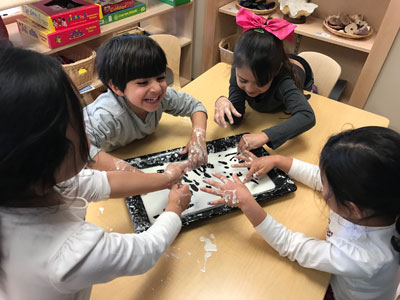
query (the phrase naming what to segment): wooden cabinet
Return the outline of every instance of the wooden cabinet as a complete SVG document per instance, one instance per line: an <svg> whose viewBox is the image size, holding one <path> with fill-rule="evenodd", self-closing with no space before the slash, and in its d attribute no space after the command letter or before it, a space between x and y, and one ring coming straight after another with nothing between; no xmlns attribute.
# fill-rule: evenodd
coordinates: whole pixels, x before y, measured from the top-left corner
<svg viewBox="0 0 400 300"><path fill-rule="evenodd" d="M342 101L358 107L363 107L376 78L398 30L393 24L393 20L397 19L400 12L399 1L395 0L383 0L378 2L373 0L355 0L351 1L343 0L331 1L315 0L311 1L319 5L315 12L307 18L306 24L299 24L295 31L296 35L295 43L284 43L288 52L316 51L328 55L337 61L342 67L342 73L341 78L348 82L344 91ZM240 27L236 25L234 17L238 11L236 1L222 0L209 0L206 7L207 15L211 16L204 28L204 38L209 43L203 45L203 57L202 61L203 71L207 69L219 61L219 54L218 43L223 37L240 31ZM374 28L374 33L371 37L358 40L348 39L336 36L327 31L322 24L324 18L329 15L337 14L341 12L351 14L363 14L368 22ZM270 17L283 17L278 8Z"/></svg>
<svg viewBox="0 0 400 300"><path fill-rule="evenodd" d="M177 36L181 42L180 82L182 86L191 81L192 75L192 49L194 5L192 0L190 3L174 7L156 0L145 0L147 7L147 11L103 26L101 26L101 34L99 35L54 49L50 49L45 46L19 34L17 25L13 20L16 18L10 18L11 22L6 25L10 39L14 45L35 50L42 53L49 54L56 53L61 50L75 46L83 43L88 45L95 49L105 40L109 39L116 32L135 26L139 26L143 28L151 34L160 33L167 33ZM2 1L0 5L0 10L18 6L37 1L23 0L14 0L12 1ZM7 17L5 21L7 24Z"/></svg>

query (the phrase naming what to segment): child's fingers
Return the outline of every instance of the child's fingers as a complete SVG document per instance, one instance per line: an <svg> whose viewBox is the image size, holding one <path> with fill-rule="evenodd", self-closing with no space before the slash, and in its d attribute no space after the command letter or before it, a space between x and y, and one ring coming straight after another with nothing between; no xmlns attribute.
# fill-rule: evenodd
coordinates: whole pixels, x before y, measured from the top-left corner
<svg viewBox="0 0 400 300"><path fill-rule="evenodd" d="M252 151L246 150L245 149L245 154L247 154L250 158L249 159L250 161L255 159L258 157L251 152Z"/></svg>
<svg viewBox="0 0 400 300"><path fill-rule="evenodd" d="M250 162L251 160L248 156L242 155L237 155L234 157L240 160L247 161L245 162Z"/></svg>
<svg viewBox="0 0 400 300"><path fill-rule="evenodd" d="M179 152L180 155L183 155L187 153L188 151L188 147L186 146L185 145L184 149Z"/></svg>
<svg viewBox="0 0 400 300"><path fill-rule="evenodd" d="M228 119L230 124L233 124L233 120L231 111L229 110L231 109L226 108L224 111L224 112Z"/></svg>
<svg viewBox="0 0 400 300"><path fill-rule="evenodd" d="M225 200L222 198L220 198L220 199L212 201L210 201L206 204L212 205L216 205L225 204Z"/></svg>
<svg viewBox="0 0 400 300"><path fill-rule="evenodd" d="M245 177L245 178L244 182L246 183L250 181L253 177L255 173L257 176L256 171L256 170L257 169L253 168L249 170Z"/></svg>
<svg viewBox="0 0 400 300"><path fill-rule="evenodd" d="M213 173L212 175L217 178L223 183L225 184L225 183L229 182L228 178L223 175L219 173Z"/></svg>
<svg viewBox="0 0 400 300"><path fill-rule="evenodd" d="M222 183L211 179L204 179L203 182L205 182L207 184L217 188L221 188L222 187Z"/></svg>
<svg viewBox="0 0 400 300"><path fill-rule="evenodd" d="M238 117L240 117L243 115L239 113L231 103L231 110L234 115Z"/></svg>
<svg viewBox="0 0 400 300"><path fill-rule="evenodd" d="M216 189L204 187L200 187L200 190L209 194L212 194L217 196L221 196L221 191Z"/></svg>
<svg viewBox="0 0 400 300"><path fill-rule="evenodd" d="M232 164L231 167L236 168L241 168L245 167L246 168L250 166L250 163L249 162L245 162L245 163Z"/></svg>
<svg viewBox="0 0 400 300"><path fill-rule="evenodd" d="M243 184L243 183L239 177L238 178L237 174L234 173L232 176L233 179L235 183L242 184Z"/></svg>

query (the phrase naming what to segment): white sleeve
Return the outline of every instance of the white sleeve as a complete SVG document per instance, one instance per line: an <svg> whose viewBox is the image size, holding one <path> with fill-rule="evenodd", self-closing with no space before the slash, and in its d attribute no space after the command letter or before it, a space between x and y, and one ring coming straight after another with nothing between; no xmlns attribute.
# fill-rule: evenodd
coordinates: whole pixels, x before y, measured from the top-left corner
<svg viewBox="0 0 400 300"><path fill-rule="evenodd" d="M333 243L326 241L308 237L302 233L293 232L278 222L268 214L263 222L255 228L268 244L276 250L281 256L286 257L292 261L297 261L301 266L339 275L358 277L370 277L375 271L371 264L357 261L355 258L360 256L361 250L353 247L344 241L338 239Z"/></svg>
<svg viewBox="0 0 400 300"><path fill-rule="evenodd" d="M295 159L293 159L292 165L288 173L289 176L296 181L298 181L308 186L313 189L320 191L322 190L322 185L319 166L315 165Z"/></svg>
<svg viewBox="0 0 400 300"><path fill-rule="evenodd" d="M55 187L62 195L70 197L80 197L84 198L88 201L97 201L106 200L110 198L111 188L107 176L107 172L103 171L96 170L90 169L82 169L77 175L72 178L60 183Z"/></svg>
<svg viewBox="0 0 400 300"><path fill-rule="evenodd" d="M157 261L161 255L174 240L180 231L181 225L181 220L178 215L172 212L164 212L148 230L139 234L123 234L113 233L109 234L105 233L103 229L92 224L86 223L65 242L57 253L49 262L49 278L54 286L60 291L67 293L75 292L88 287L94 284L107 282L121 276L141 274L150 269Z"/></svg>

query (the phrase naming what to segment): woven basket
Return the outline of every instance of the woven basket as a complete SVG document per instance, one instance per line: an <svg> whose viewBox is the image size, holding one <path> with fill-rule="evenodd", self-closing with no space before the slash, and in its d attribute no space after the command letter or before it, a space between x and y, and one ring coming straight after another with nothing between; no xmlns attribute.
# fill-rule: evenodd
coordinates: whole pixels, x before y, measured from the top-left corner
<svg viewBox="0 0 400 300"><path fill-rule="evenodd" d="M241 34L235 34L227 37L221 40L219 43L220 56L221 62L232 64L233 62L233 53L235 45L240 35Z"/></svg>
<svg viewBox="0 0 400 300"><path fill-rule="evenodd" d="M240 8L244 8L250 11L251 11L256 14L261 15L270 14L275 11L278 5L274 0L275 6L271 9L261 10L255 9L251 9L244 7L240 5L240 1L238 0L237 0L236 5L236 6Z"/></svg>
<svg viewBox="0 0 400 300"><path fill-rule="evenodd" d="M327 30L335 35L346 38L353 39L360 39L368 37L372 35L373 34L373 30L371 26L369 32L369 33L365 35L360 35L350 34L336 30L328 26L328 25L324 19L323 24L323 25Z"/></svg>
<svg viewBox="0 0 400 300"><path fill-rule="evenodd" d="M67 58L74 62L62 65L65 71L68 75L78 90L79 90L91 84L93 80L94 74L94 61L96 56L96 52L86 46L82 45L79 45L72 48L69 48L58 52L57 55Z"/></svg>

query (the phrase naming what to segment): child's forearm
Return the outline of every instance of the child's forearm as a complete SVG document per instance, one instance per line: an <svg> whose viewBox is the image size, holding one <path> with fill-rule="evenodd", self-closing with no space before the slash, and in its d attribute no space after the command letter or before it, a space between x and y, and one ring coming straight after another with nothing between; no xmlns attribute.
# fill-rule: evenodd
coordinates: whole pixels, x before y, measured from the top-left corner
<svg viewBox="0 0 400 300"><path fill-rule="evenodd" d="M266 218L267 214L265 211L253 197L250 197L253 199L250 199L241 205L239 205L240 208L255 228L257 226Z"/></svg>
<svg viewBox="0 0 400 300"><path fill-rule="evenodd" d="M280 155L273 155L272 154L271 159L273 159L273 166L281 170L286 173L288 173L292 165L293 161L293 159L292 158Z"/></svg>
<svg viewBox="0 0 400 300"><path fill-rule="evenodd" d="M204 132L206 131L207 123L207 114L201 111L196 111L191 117L193 131L196 129L200 129L204 130Z"/></svg>
<svg viewBox="0 0 400 300"><path fill-rule="evenodd" d="M107 175L111 190L110 198L116 198L125 197L143 194L160 190L168 188L172 184L169 176L165 173L137 173L121 171L108 171Z"/></svg>
<svg viewBox="0 0 400 300"><path fill-rule="evenodd" d="M132 166L127 162L118 158L115 157L103 151L101 151L94 157L93 161L94 161L90 166L90 168L95 169L102 171L112 171L116 170L123 171L136 172L143 173L140 170Z"/></svg>

